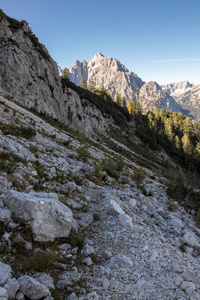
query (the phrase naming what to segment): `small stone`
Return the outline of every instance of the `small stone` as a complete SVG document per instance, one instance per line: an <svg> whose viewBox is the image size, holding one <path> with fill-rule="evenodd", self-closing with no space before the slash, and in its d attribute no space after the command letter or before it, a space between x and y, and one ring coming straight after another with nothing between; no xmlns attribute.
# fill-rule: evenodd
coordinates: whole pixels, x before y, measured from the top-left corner
<svg viewBox="0 0 200 300"><path fill-rule="evenodd" d="M18 291L19 287L19 283L14 277L13 279L9 279L5 285L4 286L5 290L6 289L8 293L8 298L11 299L15 299L16 293Z"/></svg>
<svg viewBox="0 0 200 300"><path fill-rule="evenodd" d="M192 282L183 281L181 285L181 289L184 290L188 289L186 288L191 288L191 289L195 290L195 284Z"/></svg>
<svg viewBox="0 0 200 300"><path fill-rule="evenodd" d="M181 274L181 275L185 281L190 282L192 281L193 282L197 281L195 279L195 278L194 274L190 271L187 271Z"/></svg>
<svg viewBox="0 0 200 300"><path fill-rule="evenodd" d="M0 208L0 221L3 222L8 222L12 219L11 218L12 213L10 209L6 208Z"/></svg>
<svg viewBox="0 0 200 300"><path fill-rule="evenodd" d="M8 300L9 298L8 297L8 293L6 289L1 287L0 288L0 299L3 300Z"/></svg>
<svg viewBox="0 0 200 300"><path fill-rule="evenodd" d="M103 282L103 286L105 290L109 290L108 289L110 285L110 281L106 278L104 278L102 284Z"/></svg>
<svg viewBox="0 0 200 300"><path fill-rule="evenodd" d="M11 267L8 265L1 262L0 263L0 287L3 287L11 276Z"/></svg>
<svg viewBox="0 0 200 300"><path fill-rule="evenodd" d="M24 294L20 291L18 291L16 295L16 300L24 300L25 299Z"/></svg>
<svg viewBox="0 0 200 300"><path fill-rule="evenodd" d="M78 298L75 293L73 293L69 295L65 300L78 300Z"/></svg>
<svg viewBox="0 0 200 300"><path fill-rule="evenodd" d="M86 257L83 261L87 266L91 266L93 263L91 257Z"/></svg>
<svg viewBox="0 0 200 300"><path fill-rule="evenodd" d="M135 202L137 201L133 198L129 200L129 204L132 208L135 207L137 202Z"/></svg>
<svg viewBox="0 0 200 300"><path fill-rule="evenodd" d="M81 254L86 255L84 256L88 256L96 252L94 250L93 248L94 247L92 247L87 244L85 244L81 252Z"/></svg>
<svg viewBox="0 0 200 300"><path fill-rule="evenodd" d="M108 214L110 214L114 216L116 215L125 214L123 210L118 203L113 200L110 200L108 206L107 205L107 210Z"/></svg>

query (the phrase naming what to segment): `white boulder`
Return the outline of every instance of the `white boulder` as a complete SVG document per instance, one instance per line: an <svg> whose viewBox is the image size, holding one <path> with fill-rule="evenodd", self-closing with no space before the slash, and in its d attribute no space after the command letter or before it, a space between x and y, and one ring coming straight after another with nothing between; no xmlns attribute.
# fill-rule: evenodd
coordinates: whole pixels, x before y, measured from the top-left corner
<svg viewBox="0 0 200 300"><path fill-rule="evenodd" d="M52 193L39 193L31 192L27 194L19 192L13 190L9 190L7 193L4 201L6 206L12 211L14 217L22 219L28 222L31 226L34 238L37 241L45 242L46 241L52 241L58 237L68 237L72 227L73 219L73 215L71 210L65 205L58 201L57 195Z"/></svg>

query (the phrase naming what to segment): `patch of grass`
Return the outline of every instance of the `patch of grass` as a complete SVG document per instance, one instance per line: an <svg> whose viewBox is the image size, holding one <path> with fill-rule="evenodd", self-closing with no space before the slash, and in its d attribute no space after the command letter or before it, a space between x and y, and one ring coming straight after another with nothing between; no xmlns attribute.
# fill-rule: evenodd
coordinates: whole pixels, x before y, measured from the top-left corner
<svg viewBox="0 0 200 300"><path fill-rule="evenodd" d="M174 211L178 208L178 204L177 203L174 199L170 198L166 201L166 204L169 211Z"/></svg>
<svg viewBox="0 0 200 300"><path fill-rule="evenodd" d="M28 139L30 139L36 135L36 131L31 127L27 126L22 126L24 125L19 126L14 124L5 124L1 126L0 127L4 135L9 135L9 134L14 136L21 137Z"/></svg>
<svg viewBox="0 0 200 300"><path fill-rule="evenodd" d="M117 159L118 160L112 158L108 158L103 160L101 164L101 168L103 172L104 171L110 176L116 179L118 179L121 171L123 170L124 166L124 162L122 158L121 157Z"/></svg>
<svg viewBox="0 0 200 300"><path fill-rule="evenodd" d="M85 146L83 146L77 149L78 158L77 156L78 159L84 161L82 162L87 162L90 157L91 157L90 152L89 152L87 147Z"/></svg>

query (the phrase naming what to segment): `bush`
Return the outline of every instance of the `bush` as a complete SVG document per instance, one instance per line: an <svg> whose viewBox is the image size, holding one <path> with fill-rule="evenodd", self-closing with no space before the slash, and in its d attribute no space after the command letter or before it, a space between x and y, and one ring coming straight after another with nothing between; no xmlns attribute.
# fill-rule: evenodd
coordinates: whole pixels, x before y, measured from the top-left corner
<svg viewBox="0 0 200 300"><path fill-rule="evenodd" d="M23 137L27 139L29 139L36 135L36 131L31 127L27 126L17 126L14 124L8 124L6 125L2 125L0 129L1 129L4 135L9 135L7 134L13 135L19 137Z"/></svg>
<svg viewBox="0 0 200 300"><path fill-rule="evenodd" d="M86 146L82 146L84 147L81 147L77 149L78 159L83 160L81 161L87 162L90 157L90 152L88 151Z"/></svg>
<svg viewBox="0 0 200 300"><path fill-rule="evenodd" d="M124 166L124 162L121 157L116 160L111 158L105 159L103 160L101 165L102 171L104 171L110 176L116 179L120 178L119 177L119 173L123 170Z"/></svg>

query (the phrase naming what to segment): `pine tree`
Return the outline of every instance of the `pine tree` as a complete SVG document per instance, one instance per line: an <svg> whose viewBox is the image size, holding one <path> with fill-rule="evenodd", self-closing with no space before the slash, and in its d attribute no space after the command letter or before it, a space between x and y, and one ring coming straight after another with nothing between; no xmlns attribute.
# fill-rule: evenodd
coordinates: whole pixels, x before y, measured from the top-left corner
<svg viewBox="0 0 200 300"><path fill-rule="evenodd" d="M142 107L140 103L136 100L133 102L133 115L136 116L137 115L138 116L142 114Z"/></svg>
<svg viewBox="0 0 200 300"><path fill-rule="evenodd" d="M116 98L116 102L120 105L122 105L122 97L120 93L118 93Z"/></svg>
<svg viewBox="0 0 200 300"><path fill-rule="evenodd" d="M86 89L86 85L85 80L84 78L81 78L80 83L80 87Z"/></svg>
<svg viewBox="0 0 200 300"><path fill-rule="evenodd" d="M88 90L93 92L95 89L94 85L92 81L93 80L88 80L87 88Z"/></svg>
<svg viewBox="0 0 200 300"><path fill-rule="evenodd" d="M123 96L122 101L122 105L125 109L127 105L126 102L126 98L127 97Z"/></svg>
<svg viewBox="0 0 200 300"><path fill-rule="evenodd" d="M131 116L133 113L133 102L131 98L128 100L127 107L128 111Z"/></svg>
<svg viewBox="0 0 200 300"><path fill-rule="evenodd" d="M69 69L68 68L64 68L62 72L63 77L69 79Z"/></svg>
<svg viewBox="0 0 200 300"><path fill-rule="evenodd" d="M183 149L186 154L191 155L193 151L193 147L188 134L184 134L184 135L181 140L182 141Z"/></svg>
<svg viewBox="0 0 200 300"><path fill-rule="evenodd" d="M178 136L176 134L175 139L175 143L176 147L178 150L181 149L181 142Z"/></svg>

